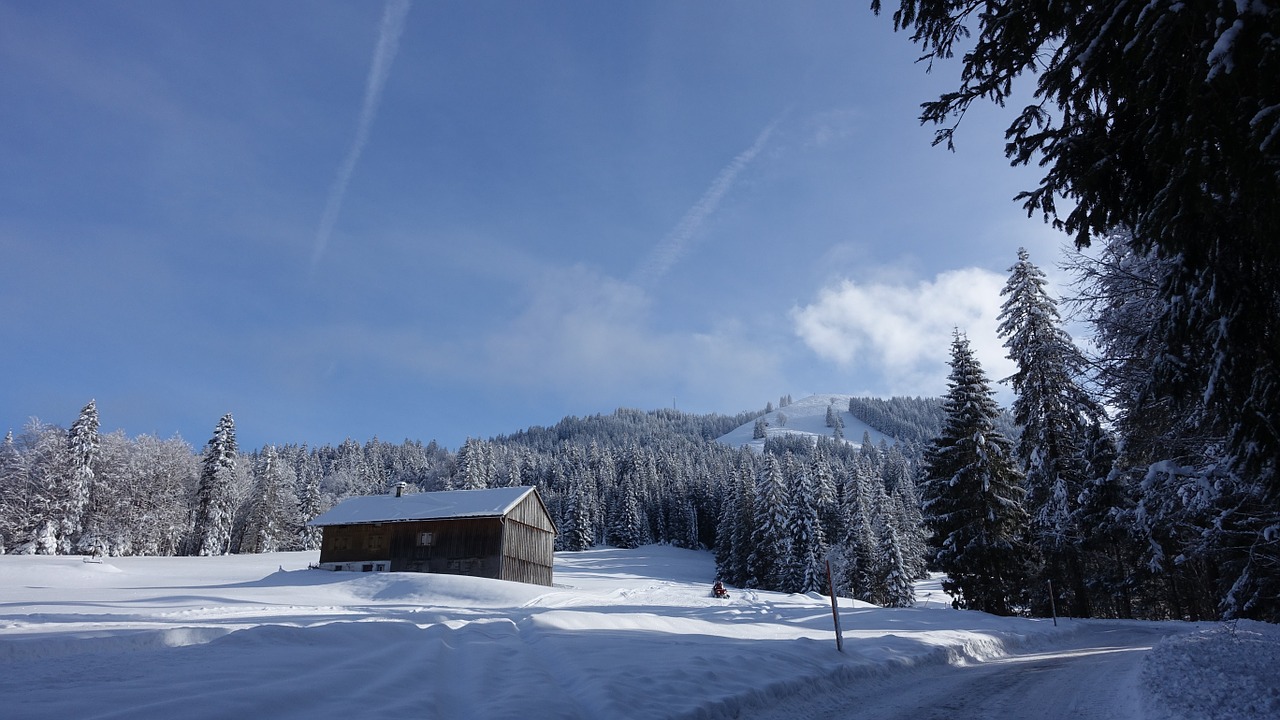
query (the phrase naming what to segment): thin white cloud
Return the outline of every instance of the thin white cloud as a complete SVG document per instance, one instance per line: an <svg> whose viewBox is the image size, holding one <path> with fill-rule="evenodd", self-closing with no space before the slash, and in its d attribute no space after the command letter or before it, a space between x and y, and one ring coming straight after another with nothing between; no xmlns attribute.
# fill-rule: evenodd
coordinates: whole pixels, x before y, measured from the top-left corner
<svg viewBox="0 0 1280 720"><path fill-rule="evenodd" d="M992 383L1012 373L1013 368L996 333L1004 276L984 269L970 268L942 272L932 281L910 283L859 283L847 279L822 290L815 301L792 312L795 332L814 353L843 367L878 375L883 393L906 394L936 394L945 390L946 367L953 328L966 333L977 356Z"/></svg>
<svg viewBox="0 0 1280 720"><path fill-rule="evenodd" d="M820 149L851 136L855 133L861 115L860 111L852 109L838 109L821 112L810 118L806 123L807 137L803 143L806 148Z"/></svg>
<svg viewBox="0 0 1280 720"><path fill-rule="evenodd" d="M702 196L685 214L677 225L659 244L633 275L633 280L637 285L648 287L665 275L684 254L701 229L706 220L715 212L724 196L731 188L739 176L762 150L782 118L778 116L760 132L751 146L736 156L728 165L723 168Z"/></svg>
<svg viewBox="0 0 1280 720"><path fill-rule="evenodd" d="M683 407L698 404L710 408L738 406L742 397L756 397L762 387L780 387L779 362L770 349L750 339L750 329L729 321L700 332L662 330L653 326L650 300L640 287L607 276L582 265L565 268L546 268L528 279L528 297L523 311L489 337L475 365L494 381L534 391L553 390L589 404L620 404L660 405L673 396L678 396Z"/></svg>
<svg viewBox="0 0 1280 720"><path fill-rule="evenodd" d="M312 272L323 257L342 205L347 188L367 141L380 101L381 96L398 49L399 40L405 26L410 6L409 0L388 0L384 10L371 68L367 80L356 131L352 144L339 169L329 193L322 215L315 243L311 264Z"/></svg>

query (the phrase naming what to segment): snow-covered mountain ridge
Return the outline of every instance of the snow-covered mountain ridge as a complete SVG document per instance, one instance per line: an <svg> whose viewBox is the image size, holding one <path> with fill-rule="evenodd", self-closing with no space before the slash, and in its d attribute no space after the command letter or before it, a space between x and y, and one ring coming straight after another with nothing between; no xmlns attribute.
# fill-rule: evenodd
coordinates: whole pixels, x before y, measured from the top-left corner
<svg viewBox="0 0 1280 720"><path fill-rule="evenodd" d="M736 447L748 446L757 451L763 451L766 439L786 435L830 438L834 436L834 428L827 425L828 409L834 410L843 423L842 434L845 440L856 445L861 444L865 434L877 445L882 441L892 445L895 440L880 432L849 412L849 402L853 395L841 394L814 394L764 414L761 418L767 423L765 439L754 438L756 420L746 423L720 437L717 441Z"/></svg>

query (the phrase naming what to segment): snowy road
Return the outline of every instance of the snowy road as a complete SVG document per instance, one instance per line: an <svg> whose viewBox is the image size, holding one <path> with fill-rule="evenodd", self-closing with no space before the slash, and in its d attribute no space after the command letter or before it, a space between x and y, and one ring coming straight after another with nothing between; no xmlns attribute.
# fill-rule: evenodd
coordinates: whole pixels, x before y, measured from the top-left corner
<svg viewBox="0 0 1280 720"><path fill-rule="evenodd" d="M983 718L1035 718L1039 720L1142 719L1138 689L1141 663L1148 650L1172 630L1168 625L1083 622L1081 631L1055 647L1016 652L1000 659L957 665L926 666L884 679L858 682L818 695L799 695L759 713L743 714L753 720L812 717L852 720L863 718L917 720L965 720Z"/></svg>

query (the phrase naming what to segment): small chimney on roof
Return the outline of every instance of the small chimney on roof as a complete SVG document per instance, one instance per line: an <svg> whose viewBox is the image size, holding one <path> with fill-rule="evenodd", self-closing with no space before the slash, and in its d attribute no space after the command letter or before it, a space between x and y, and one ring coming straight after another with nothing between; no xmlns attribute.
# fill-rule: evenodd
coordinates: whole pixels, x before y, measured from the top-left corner
<svg viewBox="0 0 1280 720"><path fill-rule="evenodd" d="M401 497L405 488L407 487L407 483L403 481L396 483L395 490L395 497Z"/></svg>

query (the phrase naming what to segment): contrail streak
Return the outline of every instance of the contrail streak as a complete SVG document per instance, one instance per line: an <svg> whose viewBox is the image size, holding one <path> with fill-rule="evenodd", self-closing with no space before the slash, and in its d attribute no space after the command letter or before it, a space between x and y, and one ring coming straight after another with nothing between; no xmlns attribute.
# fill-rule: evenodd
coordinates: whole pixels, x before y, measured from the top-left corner
<svg viewBox="0 0 1280 720"><path fill-rule="evenodd" d="M327 248L330 236L337 220L348 185L365 146L377 111L381 95L397 52L400 37L405 26L410 4L409 0L389 0L385 6L371 68L366 83L365 92L360 111L356 133L351 146L339 168L325 204L316 238L311 267L313 273Z"/></svg>
<svg viewBox="0 0 1280 720"><path fill-rule="evenodd" d="M685 214L677 225L659 244L634 274L633 281L640 285L650 285L662 277L682 257L708 217L714 213L722 199L745 168L750 164L763 148L780 121L781 116L771 122L756 138L752 145L733 159L727 166L723 168L699 200Z"/></svg>

